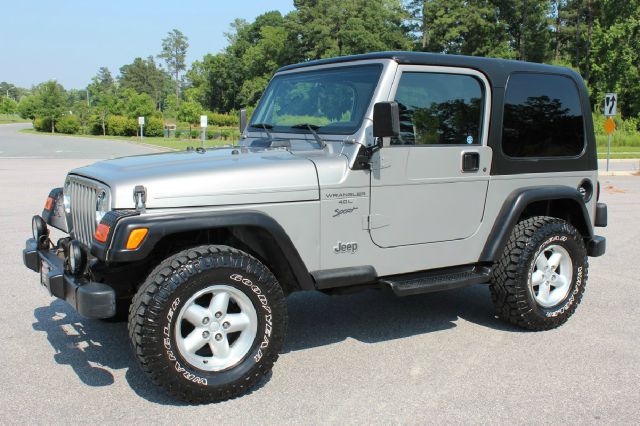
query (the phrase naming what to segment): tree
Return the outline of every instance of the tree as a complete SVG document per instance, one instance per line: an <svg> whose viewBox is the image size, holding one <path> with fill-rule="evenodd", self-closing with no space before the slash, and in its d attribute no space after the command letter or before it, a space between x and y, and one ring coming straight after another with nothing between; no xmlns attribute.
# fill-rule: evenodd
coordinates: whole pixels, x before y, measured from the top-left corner
<svg viewBox="0 0 640 426"><path fill-rule="evenodd" d="M9 97L5 96L0 96L0 114L14 114L17 112L18 106L17 102L13 99Z"/></svg>
<svg viewBox="0 0 640 426"><path fill-rule="evenodd" d="M472 0L468 1L458 0L420 0L410 3L410 9L417 35L416 39L420 50L442 53L474 55L513 58L514 56L506 26L500 15L500 9L490 0Z"/></svg>
<svg viewBox="0 0 640 426"><path fill-rule="evenodd" d="M186 62L185 64L187 50L189 46L187 37L183 33L176 29L172 30L174 31L169 32L167 37L162 40L162 53L157 57L164 59L168 69L175 77L175 93L178 98L179 96L180 82L179 74L186 69Z"/></svg>
<svg viewBox="0 0 640 426"><path fill-rule="evenodd" d="M33 121L36 118L39 107L39 98L33 95L29 96L23 97L20 101L18 105L18 114L24 119L28 119Z"/></svg>
<svg viewBox="0 0 640 426"><path fill-rule="evenodd" d="M85 100L78 100L73 104L72 109L73 114L77 117L79 121L83 131L83 133L86 133L91 111Z"/></svg>
<svg viewBox="0 0 640 426"><path fill-rule="evenodd" d="M345 0L338 2L331 0L294 0L294 6L298 9L288 16L294 23L293 27L305 53L305 59L314 59L384 50L405 50L410 48L409 26L405 24L408 15L399 0Z"/></svg>
<svg viewBox="0 0 640 426"><path fill-rule="evenodd" d="M185 101L179 106L177 117L179 121L185 122L189 123L189 138L191 138L191 133L192 125L198 121L202 112L202 106L196 102L192 101Z"/></svg>
<svg viewBox="0 0 640 426"><path fill-rule="evenodd" d="M27 91L25 89L19 88L12 84L2 81L4 82L0 82L0 96L5 96L17 101L24 95L25 95Z"/></svg>
<svg viewBox="0 0 640 426"><path fill-rule="evenodd" d="M156 112L154 100L146 93L138 93L134 90L130 88L126 88L119 92L119 99L116 106L116 111L121 114L131 118L136 118L142 116L147 117L152 115Z"/></svg>
<svg viewBox="0 0 640 426"><path fill-rule="evenodd" d="M50 80L40 85L36 88L36 95L38 98L38 107L36 113L37 117L50 120L51 124L51 132L55 133L55 122L65 113L66 107L66 100L64 88L54 80Z"/></svg>
<svg viewBox="0 0 640 426"><path fill-rule="evenodd" d="M115 98L116 89L114 80L109 70L105 67L101 67L96 75L92 78L92 82L88 85L87 89L90 95L94 108L93 110L98 118L102 129L103 135L106 135L106 125L109 115L112 114L116 106L116 96Z"/></svg>
<svg viewBox="0 0 640 426"><path fill-rule="evenodd" d="M130 88L139 93L145 93L152 97L158 109L159 109L166 95L167 84L170 79L166 72L157 66L152 56L145 59L139 58L135 58L132 64L123 65L120 69L119 84L121 89L125 89Z"/></svg>

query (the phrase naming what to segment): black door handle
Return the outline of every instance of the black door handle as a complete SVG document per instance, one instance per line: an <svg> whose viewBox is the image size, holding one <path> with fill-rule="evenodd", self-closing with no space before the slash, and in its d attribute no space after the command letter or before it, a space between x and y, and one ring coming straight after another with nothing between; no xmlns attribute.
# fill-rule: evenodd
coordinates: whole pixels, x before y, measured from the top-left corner
<svg viewBox="0 0 640 426"><path fill-rule="evenodd" d="M479 170L480 162L480 157L478 152L464 152L462 158L462 172L476 172Z"/></svg>

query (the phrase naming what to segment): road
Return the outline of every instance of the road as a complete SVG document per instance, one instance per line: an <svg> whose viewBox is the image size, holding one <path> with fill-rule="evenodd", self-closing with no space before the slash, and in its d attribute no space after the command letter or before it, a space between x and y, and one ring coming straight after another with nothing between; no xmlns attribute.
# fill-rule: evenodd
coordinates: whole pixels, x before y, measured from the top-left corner
<svg viewBox="0 0 640 426"><path fill-rule="evenodd" d="M153 152L159 152L163 149L157 149L124 141L112 140L107 141L93 138L73 137L58 135L41 135L19 132L19 130L31 128L31 124L6 124L0 125L0 158L29 158L52 159L99 159L142 154Z"/></svg>
<svg viewBox="0 0 640 426"><path fill-rule="evenodd" d="M608 251L605 257L592 259L588 286L582 303L570 321L558 329L542 333L524 332L494 319L488 288L482 286L404 298L373 291L333 297L312 293L294 294L288 301L290 324L284 350L270 377L249 395L219 404L192 407L171 400L146 379L130 353L125 324L83 319L64 303L53 299L39 286L39 277L22 265L21 250L30 232L30 216L40 211L50 187L60 186L68 169L88 163L87 157L100 158L131 153L129 144L100 142L105 147L84 145L78 152L76 138L57 138L55 149L48 148L52 137L31 135L21 140L20 159L0 157L0 182L4 203L0 225L0 251L5 277L0 293L4 308L0 310L0 383L0 423L121 423L196 424L213 423L236 424L363 423L456 424L609 423L636 424L640 416L640 290L640 244L640 177L622 176L602 178L602 200L609 204L609 227L598 231L608 238ZM18 149L10 147L0 126L0 146L14 157Z"/></svg>

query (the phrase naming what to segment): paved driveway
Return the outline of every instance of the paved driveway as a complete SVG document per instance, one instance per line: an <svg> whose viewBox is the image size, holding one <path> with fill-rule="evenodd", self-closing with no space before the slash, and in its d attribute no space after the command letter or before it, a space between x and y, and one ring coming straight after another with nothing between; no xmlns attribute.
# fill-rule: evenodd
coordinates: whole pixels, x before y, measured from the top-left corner
<svg viewBox="0 0 640 426"><path fill-rule="evenodd" d="M640 274L640 177L605 177L602 197L609 205L610 227L599 231L608 238L608 255L592 260L585 298L572 319L559 329L540 333L524 332L495 320L487 288L479 286L442 293L401 298L375 291L337 297L311 293L297 294L288 299L290 326L283 353L270 378L249 395L221 404L191 407L173 401L146 380L130 353L125 324L83 319L64 303L50 298L38 284L38 276L21 265L21 249L30 232L30 216L40 211L50 188L62 184L67 169L85 164L89 159L132 153L130 144L118 143L92 147L90 152L75 151L79 142L74 138L27 137L19 140L22 159L0 158L0 190L4 203L0 211L0 255L5 279L0 287L0 340L2 347L0 354L0 423L143 423L180 424L421 423L617 423L636 424L640 416L640 292L638 282ZM38 159L44 147L55 142L63 152L54 159Z"/></svg>
<svg viewBox="0 0 640 426"><path fill-rule="evenodd" d="M161 150L124 141L112 140L104 140L82 137L72 137L60 135L42 135L18 132L20 129L32 128L31 124L2 124L0 128L0 158L18 158L99 159L142 154L161 151Z"/></svg>

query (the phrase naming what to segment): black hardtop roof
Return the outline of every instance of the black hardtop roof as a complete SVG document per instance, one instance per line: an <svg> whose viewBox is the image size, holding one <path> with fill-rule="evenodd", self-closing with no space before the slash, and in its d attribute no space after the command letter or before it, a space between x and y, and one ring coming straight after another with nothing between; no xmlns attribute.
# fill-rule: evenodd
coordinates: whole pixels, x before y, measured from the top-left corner
<svg viewBox="0 0 640 426"><path fill-rule="evenodd" d="M568 68L543 64L512 60L471 56L418 52L388 51L338 57L316 60L285 66L279 69L278 72L319 65L336 64L355 61L388 59L393 60L400 64L415 65L427 65L461 67L476 69L486 75L494 86L503 88L510 73L517 72L533 72L565 75L580 82L581 78L576 72Z"/></svg>

